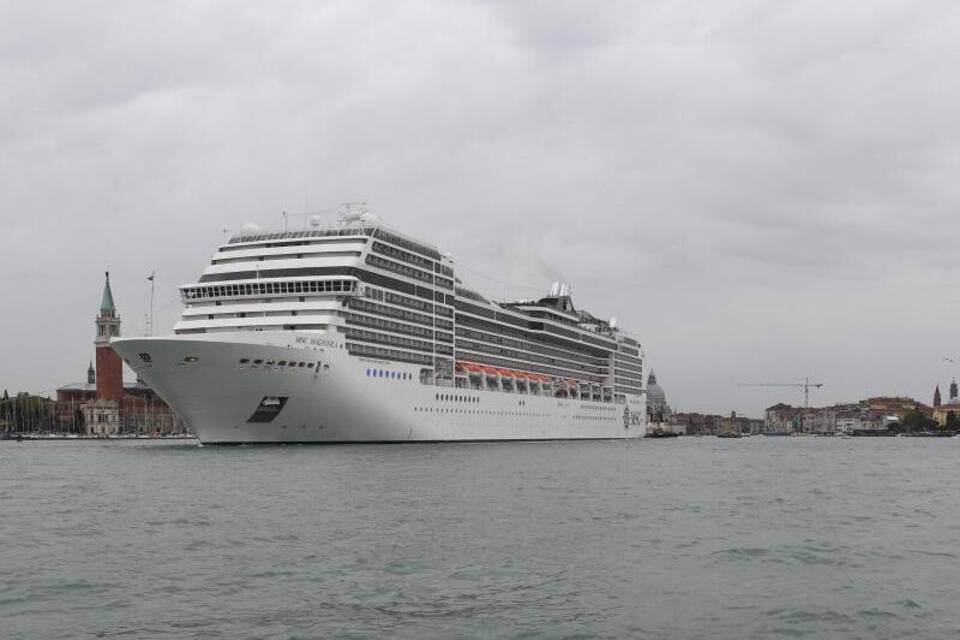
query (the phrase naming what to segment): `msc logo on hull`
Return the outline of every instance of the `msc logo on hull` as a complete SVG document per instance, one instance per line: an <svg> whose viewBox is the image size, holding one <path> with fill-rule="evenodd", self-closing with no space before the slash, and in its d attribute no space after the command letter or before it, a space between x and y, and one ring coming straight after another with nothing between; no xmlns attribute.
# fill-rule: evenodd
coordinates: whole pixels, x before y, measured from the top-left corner
<svg viewBox="0 0 960 640"><path fill-rule="evenodd" d="M632 411L627 407L624 408L623 416L624 428L628 429L632 426L642 426L642 412L636 411Z"/></svg>

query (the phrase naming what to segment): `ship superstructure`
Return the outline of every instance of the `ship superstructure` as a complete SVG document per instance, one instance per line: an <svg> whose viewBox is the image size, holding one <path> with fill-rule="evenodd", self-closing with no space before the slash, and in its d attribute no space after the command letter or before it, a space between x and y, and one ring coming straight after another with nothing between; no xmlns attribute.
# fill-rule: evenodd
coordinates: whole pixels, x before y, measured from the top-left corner
<svg viewBox="0 0 960 640"><path fill-rule="evenodd" d="M637 438L644 433L643 358L639 342L615 325L574 307L568 286L555 282L546 296L534 301L494 302L460 282L453 260L433 246L387 227L367 212L347 211L338 224L285 232L243 232L222 245L197 281L180 287L185 309L171 336L120 340L111 343L136 372L173 406L203 442L323 442L610 438Z"/></svg>

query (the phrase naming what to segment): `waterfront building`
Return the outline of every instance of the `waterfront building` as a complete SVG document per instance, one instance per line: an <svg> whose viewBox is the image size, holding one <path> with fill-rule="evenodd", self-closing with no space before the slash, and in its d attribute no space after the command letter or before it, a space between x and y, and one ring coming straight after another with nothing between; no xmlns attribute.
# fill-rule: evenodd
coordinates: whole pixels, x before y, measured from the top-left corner
<svg viewBox="0 0 960 640"><path fill-rule="evenodd" d="M866 412L887 416L891 416L895 417L895 421L902 421L906 414L914 411L919 412L929 417L931 414L931 408L911 398L898 396L888 397L881 396L869 398L860 403L861 409Z"/></svg>
<svg viewBox="0 0 960 640"><path fill-rule="evenodd" d="M765 432L770 435L780 435L796 433L815 435L853 434L854 432L887 430L893 424L901 422L907 413L917 411L929 417L929 407L910 398L892 397L878 397L862 401L856 404L840 404L828 407L795 408L782 403L766 409Z"/></svg>
<svg viewBox="0 0 960 640"><path fill-rule="evenodd" d="M955 423L960 419L960 406L948 404L935 408L932 415L933 420L935 420L940 427L944 427L948 426L948 422Z"/></svg>
<svg viewBox="0 0 960 640"><path fill-rule="evenodd" d="M858 425L856 428L857 431L865 432L874 431L882 431L888 429L891 424L897 421L895 416L891 416L870 412L863 412L858 418Z"/></svg>
<svg viewBox="0 0 960 640"><path fill-rule="evenodd" d="M815 408L804 410L801 416L801 432L816 435L831 435L837 432L837 412L831 408Z"/></svg>
<svg viewBox="0 0 960 640"><path fill-rule="evenodd" d="M802 410L783 403L779 403L770 407L765 410L764 427L765 433L769 435L785 435L798 432L801 424L801 414Z"/></svg>
<svg viewBox="0 0 960 640"><path fill-rule="evenodd" d="M946 403L940 402L939 386L935 389L934 400L934 404L931 416L937 423L940 427L946 427L949 421L953 427L960 418L960 398L958 398L958 385L954 378L949 387L949 397Z"/></svg>
<svg viewBox="0 0 960 640"><path fill-rule="evenodd" d="M120 416L118 403L113 400L97 398L82 405L81 410L83 414L86 435L109 436L118 434L120 427Z"/></svg>
<svg viewBox="0 0 960 640"><path fill-rule="evenodd" d="M730 417L720 417L718 424L718 433L725 433L733 432L741 434L749 434L751 435L763 433L764 420L748 418L743 416L738 416L735 412L731 412Z"/></svg>
<svg viewBox="0 0 960 640"><path fill-rule="evenodd" d="M682 434L695 435L716 435L722 433L734 432L742 434L756 434L763 433L764 420L739 416L734 412L727 416L713 414L685 413L678 412L672 415L672 419L668 427L670 431Z"/></svg>
<svg viewBox="0 0 960 640"><path fill-rule="evenodd" d="M837 414L836 429L837 433L849 435L859 428L860 420L859 413L853 414Z"/></svg>
<svg viewBox="0 0 960 640"><path fill-rule="evenodd" d="M707 415L694 412L686 413L683 412L673 413L669 430L679 433L691 435L714 435L719 432L719 423L722 417L715 415Z"/></svg>
<svg viewBox="0 0 960 640"><path fill-rule="evenodd" d="M651 370L648 376L647 385L647 407L648 423L661 423L670 422L672 414L672 410L667 401L665 393L661 386L658 383L655 372Z"/></svg>
<svg viewBox="0 0 960 640"><path fill-rule="evenodd" d="M835 429L836 433L841 434L851 435L857 430L864 428L864 424L869 422L869 420L865 420L859 404L835 405Z"/></svg>
<svg viewBox="0 0 960 640"><path fill-rule="evenodd" d="M121 319L116 307L108 272L105 277L99 312L95 319L95 360L88 365L86 381L65 385L56 389L56 403L53 403L56 422L65 425L80 423L86 435L105 436L126 432L135 433L176 433L184 431L182 421L152 389L139 380L135 382L123 382L123 362L110 345L111 340L121 336Z"/></svg>

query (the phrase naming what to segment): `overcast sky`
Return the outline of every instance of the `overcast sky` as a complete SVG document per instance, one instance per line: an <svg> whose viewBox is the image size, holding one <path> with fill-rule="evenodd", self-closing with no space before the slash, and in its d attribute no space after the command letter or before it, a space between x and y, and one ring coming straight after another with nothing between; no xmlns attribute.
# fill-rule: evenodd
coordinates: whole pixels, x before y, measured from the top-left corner
<svg viewBox="0 0 960 640"><path fill-rule="evenodd" d="M0 257L4 288L0 330L0 388L46 392L85 377L105 270L111 271L125 336L143 333L150 271L158 270L157 332L170 331L180 311L175 286L195 280L229 229L247 222L281 226L281 210L298 226L309 211L333 222L337 203L362 199L389 225L435 242L455 255L462 279L492 297L537 296L558 278L572 285L575 303L636 332L675 409L756 414L775 401L803 402L800 391L739 388L738 382L792 382L809 375L827 386L812 396L819 403L853 401L872 394L909 394L929 403L934 385L960 373L960 268L960 5L953 1L777 2L746 2L291 2L247 3L225 2L0 2Z"/></svg>

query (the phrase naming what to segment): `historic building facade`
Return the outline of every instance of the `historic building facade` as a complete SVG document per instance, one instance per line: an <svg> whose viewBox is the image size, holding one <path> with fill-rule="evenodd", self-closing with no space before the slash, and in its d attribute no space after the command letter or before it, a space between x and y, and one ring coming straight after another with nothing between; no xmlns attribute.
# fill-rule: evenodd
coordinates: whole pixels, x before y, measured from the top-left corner
<svg viewBox="0 0 960 640"><path fill-rule="evenodd" d="M958 397L958 384L954 378L949 387L949 397L947 403L942 403L938 384L934 393L932 418L942 427L947 426L949 420L954 427L960 420L960 397Z"/></svg>
<svg viewBox="0 0 960 640"><path fill-rule="evenodd" d="M115 304L108 272L106 273L99 312L95 319L95 368L92 362L88 368L86 382L70 384L57 389L57 413L62 423L74 417L81 419L85 435L105 437L122 433L141 434L181 433L184 429L182 421L150 388L140 382L123 383L123 361L110 345L111 339L121 337L121 319Z"/></svg>
<svg viewBox="0 0 960 640"><path fill-rule="evenodd" d="M670 421L672 414L672 410L667 401L665 393L658 383L655 372L652 369L648 377L646 390L647 396L647 414L649 423L664 423Z"/></svg>

